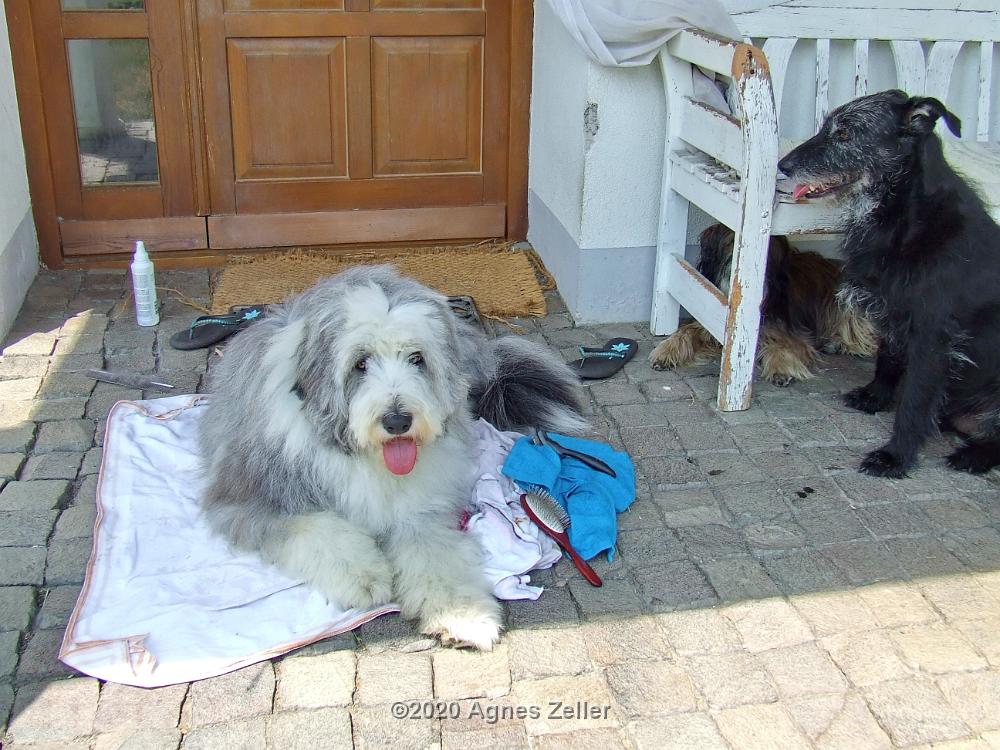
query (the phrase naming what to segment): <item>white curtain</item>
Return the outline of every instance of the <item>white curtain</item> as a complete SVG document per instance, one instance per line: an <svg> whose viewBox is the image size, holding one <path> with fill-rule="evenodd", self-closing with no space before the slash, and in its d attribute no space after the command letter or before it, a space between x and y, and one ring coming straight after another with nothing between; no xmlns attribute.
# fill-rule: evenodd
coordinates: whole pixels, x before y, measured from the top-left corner
<svg viewBox="0 0 1000 750"><path fill-rule="evenodd" d="M604 66L641 66L651 62L662 45L680 30L694 26L728 38L740 39L741 35L729 14L746 12L780 4L785 0L548 0L549 4L577 43L591 59Z"/></svg>

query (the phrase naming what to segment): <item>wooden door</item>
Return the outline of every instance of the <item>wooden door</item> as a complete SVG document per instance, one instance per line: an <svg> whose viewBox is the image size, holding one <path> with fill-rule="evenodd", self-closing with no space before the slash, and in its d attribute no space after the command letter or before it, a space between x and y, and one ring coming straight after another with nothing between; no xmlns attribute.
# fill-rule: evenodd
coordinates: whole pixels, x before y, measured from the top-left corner
<svg viewBox="0 0 1000 750"><path fill-rule="evenodd" d="M144 238L156 251L206 248L207 236L195 179L196 148L191 129L192 113L186 74L183 0L6 0L18 77L17 83L26 140L33 203L43 205L56 215L37 218L45 260L53 266L52 248L48 246L46 225L56 221L63 256L71 257L129 251L135 238ZM38 68L28 70L23 63L26 52L35 54ZM39 160L48 160L46 179L39 178ZM32 128L31 114L38 113L41 127Z"/></svg>
<svg viewBox="0 0 1000 750"><path fill-rule="evenodd" d="M51 267L93 258L120 258L141 237L152 251L179 260L242 247L431 241L501 237L523 238L526 231L528 101L530 81L531 0L5 0L34 212L43 260Z"/></svg>
<svg viewBox="0 0 1000 750"><path fill-rule="evenodd" d="M212 214L208 234L212 247L342 243L504 236L506 228L511 24L511 0L206 0L199 5Z"/></svg>

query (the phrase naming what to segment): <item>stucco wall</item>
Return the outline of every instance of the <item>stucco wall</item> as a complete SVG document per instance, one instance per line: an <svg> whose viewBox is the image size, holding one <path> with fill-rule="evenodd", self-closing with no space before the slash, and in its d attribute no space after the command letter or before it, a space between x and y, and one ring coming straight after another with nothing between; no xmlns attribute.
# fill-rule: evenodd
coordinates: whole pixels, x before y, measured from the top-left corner
<svg viewBox="0 0 1000 750"><path fill-rule="evenodd" d="M531 130L529 149L529 185L531 190L541 198L575 241L579 243L582 213L585 147L584 136L584 111L587 105L588 61L559 23L545 1L535 3L534 56L530 120Z"/></svg>
<svg viewBox="0 0 1000 750"><path fill-rule="evenodd" d="M31 212L23 146L15 93L8 33L5 14L0 11L0 341L4 338L22 303L26 292L38 270L37 238Z"/></svg>
<svg viewBox="0 0 1000 750"><path fill-rule="evenodd" d="M628 68L605 68L587 59L544 0L535 3L534 59L529 176L529 239L554 275L571 311L579 322L648 321L657 226L663 147L664 92L658 65ZM783 135L804 138L813 132L815 91L814 52L802 44L793 55L780 115ZM978 65L974 50L965 48L958 58L948 103L973 129ZM832 43L831 101L847 100L853 90L853 50L849 43ZM880 90L895 85L894 66L886 43L872 43L870 90ZM694 208L688 226L688 241L693 250L697 235L711 220ZM725 0L731 10L750 10L770 3L753 0ZM993 106L994 133L1000 132L1000 107ZM994 70L1000 69L1000 45L996 45ZM941 0L943 8L956 0Z"/></svg>
<svg viewBox="0 0 1000 750"><path fill-rule="evenodd" d="M557 280L561 293L578 322L648 321L657 227L663 150L664 95L658 65L626 68L608 68L592 63L576 45L546 2L535 2L534 58L529 161L529 239ZM693 211L691 238L708 222Z"/></svg>
<svg viewBox="0 0 1000 750"><path fill-rule="evenodd" d="M651 274L658 208L658 187L662 165L664 103L659 75L654 66L614 70L591 63L569 36L546 2L535 2L534 58L529 161L529 239L558 281L560 290L577 321L636 320L648 315L651 294L640 279Z"/></svg>

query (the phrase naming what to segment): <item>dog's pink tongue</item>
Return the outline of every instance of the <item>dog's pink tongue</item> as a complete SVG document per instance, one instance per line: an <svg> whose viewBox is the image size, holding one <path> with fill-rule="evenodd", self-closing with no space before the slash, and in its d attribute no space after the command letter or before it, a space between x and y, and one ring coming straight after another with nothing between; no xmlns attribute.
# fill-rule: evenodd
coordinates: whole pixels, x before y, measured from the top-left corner
<svg viewBox="0 0 1000 750"><path fill-rule="evenodd" d="M386 466L395 475L405 475L411 472L415 465L417 458L417 445L413 439L405 437L398 437L383 444L383 456Z"/></svg>
<svg viewBox="0 0 1000 750"><path fill-rule="evenodd" d="M808 184L797 184L794 189L793 194L793 198L797 200L810 191L812 186Z"/></svg>

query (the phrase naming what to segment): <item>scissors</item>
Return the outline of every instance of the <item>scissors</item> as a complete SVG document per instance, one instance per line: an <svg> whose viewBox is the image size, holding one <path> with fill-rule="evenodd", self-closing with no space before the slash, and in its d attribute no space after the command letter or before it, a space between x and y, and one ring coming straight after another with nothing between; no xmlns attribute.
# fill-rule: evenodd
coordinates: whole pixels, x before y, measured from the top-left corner
<svg viewBox="0 0 1000 750"><path fill-rule="evenodd" d="M532 428L532 442L537 445L542 445L550 447L560 456L574 458L591 468L615 478L617 477L616 472L602 460L596 457L568 448L553 440L543 431L537 428Z"/></svg>

